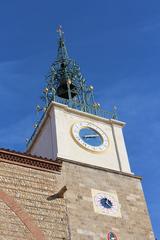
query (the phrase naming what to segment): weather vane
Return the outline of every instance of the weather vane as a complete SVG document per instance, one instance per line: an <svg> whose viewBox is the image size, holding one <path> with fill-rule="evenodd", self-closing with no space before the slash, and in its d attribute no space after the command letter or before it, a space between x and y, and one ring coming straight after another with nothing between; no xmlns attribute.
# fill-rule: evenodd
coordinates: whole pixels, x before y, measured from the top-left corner
<svg viewBox="0 0 160 240"><path fill-rule="evenodd" d="M60 24L57 28L57 32L58 32L60 37L62 37L64 33L61 25Z"/></svg>

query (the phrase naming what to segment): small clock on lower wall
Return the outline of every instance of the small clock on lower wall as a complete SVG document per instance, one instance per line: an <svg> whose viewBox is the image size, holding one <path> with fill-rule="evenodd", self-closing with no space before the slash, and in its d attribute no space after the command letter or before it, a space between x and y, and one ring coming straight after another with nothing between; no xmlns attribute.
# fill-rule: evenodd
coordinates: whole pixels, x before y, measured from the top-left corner
<svg viewBox="0 0 160 240"><path fill-rule="evenodd" d="M97 213L111 216L116 217L121 217L120 205L118 199L117 194L112 192L108 192L100 191L95 189L91 189L92 192L92 196L94 211Z"/></svg>

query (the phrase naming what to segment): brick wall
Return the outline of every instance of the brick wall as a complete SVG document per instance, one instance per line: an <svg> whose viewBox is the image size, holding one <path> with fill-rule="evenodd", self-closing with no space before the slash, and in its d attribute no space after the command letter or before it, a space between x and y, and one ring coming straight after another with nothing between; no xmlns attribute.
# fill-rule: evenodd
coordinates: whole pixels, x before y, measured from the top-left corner
<svg viewBox="0 0 160 240"><path fill-rule="evenodd" d="M60 186L63 185L62 178L61 174L41 171L25 167L18 166L11 164L0 162L0 240L45 240L43 239L50 240L52 239L57 240L67 239L68 233L67 219L66 210L65 199L56 199L53 201L48 201L47 198L48 196L52 195L58 191Z"/></svg>

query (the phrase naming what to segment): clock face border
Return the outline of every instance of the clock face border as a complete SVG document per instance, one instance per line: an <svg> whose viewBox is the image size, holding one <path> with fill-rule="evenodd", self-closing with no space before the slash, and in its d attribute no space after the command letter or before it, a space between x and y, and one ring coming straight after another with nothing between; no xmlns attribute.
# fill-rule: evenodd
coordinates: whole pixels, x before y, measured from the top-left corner
<svg viewBox="0 0 160 240"><path fill-rule="evenodd" d="M94 211L95 213L102 214L108 216L116 217L121 218L121 206L119 202L118 197L116 192L106 192L99 190L95 189L91 189L92 199ZM107 208L103 207L101 203L101 199L103 199L106 198L112 203L112 207L111 208Z"/></svg>
<svg viewBox="0 0 160 240"><path fill-rule="evenodd" d="M87 150L97 153L97 152L101 152L105 150L109 145L109 139L108 137L100 128L93 124L92 123L83 121L83 122L74 123L72 127L72 134L74 138L79 145ZM84 141L82 139L79 134L81 129L86 129L84 128L89 128L93 130L99 134L102 139L102 144L98 146L93 146L89 144L88 144Z"/></svg>

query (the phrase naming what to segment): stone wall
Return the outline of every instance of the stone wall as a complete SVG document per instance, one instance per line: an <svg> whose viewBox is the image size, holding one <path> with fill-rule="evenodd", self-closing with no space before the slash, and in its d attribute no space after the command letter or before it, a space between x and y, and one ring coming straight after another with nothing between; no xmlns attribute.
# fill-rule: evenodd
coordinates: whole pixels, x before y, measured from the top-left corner
<svg viewBox="0 0 160 240"><path fill-rule="evenodd" d="M58 240L67 239L68 233L68 226L65 201L64 199L56 199L53 201L48 201L47 197L57 192L59 188L62 183L62 176L58 173L53 173L15 165L2 162L0 162L0 240L52 240L50 239Z"/></svg>
<svg viewBox="0 0 160 240"><path fill-rule="evenodd" d="M117 236L119 240L153 240L154 238L150 221L145 201L140 178L125 174L119 174L113 171L98 169L81 165L64 162L63 165L63 174L68 190L65 196L67 203L69 218L69 225L71 233L71 239L78 240L102 240L106 239L106 233L110 231L114 232ZM121 208L121 217L113 217L100 214L94 212L91 193L91 189L95 189L103 191L116 192L118 197Z"/></svg>
<svg viewBox="0 0 160 240"><path fill-rule="evenodd" d="M0 240L66 240L102 240L106 239L106 234L111 231L115 233L119 240L153 240L154 238L150 221L145 201L140 178L127 174L120 173L115 171L71 162L64 161L62 165L62 172L54 172L42 171L25 166L20 166L4 162L0 162ZM117 217L100 214L94 211L91 189L108 192L116 192L120 205L121 216ZM46 200L48 197L58 192L65 184L68 188L64 198L55 199L51 201Z"/></svg>

